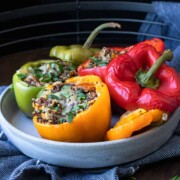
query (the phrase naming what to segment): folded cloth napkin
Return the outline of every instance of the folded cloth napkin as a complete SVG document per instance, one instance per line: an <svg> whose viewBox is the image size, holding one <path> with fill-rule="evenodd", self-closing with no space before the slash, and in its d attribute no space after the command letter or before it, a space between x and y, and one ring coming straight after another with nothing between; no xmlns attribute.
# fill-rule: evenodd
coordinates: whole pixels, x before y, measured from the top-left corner
<svg viewBox="0 0 180 180"><path fill-rule="evenodd" d="M169 40L171 39L165 39L165 42L166 48L169 48L173 50L179 45L180 45L180 10L179 12L180 7L180 3L174 2L169 2L155 1L151 3L154 8L155 12L153 13L149 13L147 14L145 19L148 21L155 22L160 22L166 25L159 25L155 24L147 23L142 24L139 30L139 32L147 34L153 34L155 37L160 36L165 36L169 38L179 39L179 41ZM138 37L138 41L143 41L143 40L152 38L151 36L145 35L139 35Z"/></svg>
<svg viewBox="0 0 180 180"><path fill-rule="evenodd" d="M117 180L122 177L132 176L138 169L148 164L149 164L170 158L180 156L180 122L177 128L174 133L168 141L168 142L156 151L140 159L133 161L129 163L123 164L116 166L104 168L90 169L79 169L55 166L47 164L35 159L30 158L21 153L7 138L0 126L0 173L1 177L0 179L5 180L19 180L30 179L37 180L41 179L46 180L50 179L55 180L59 179L66 180L71 180L97 179L95 180L102 179L108 179ZM174 58L171 64L176 67L176 64L179 64L177 57L180 57L179 45L174 52ZM7 87L2 85L0 88L0 93Z"/></svg>

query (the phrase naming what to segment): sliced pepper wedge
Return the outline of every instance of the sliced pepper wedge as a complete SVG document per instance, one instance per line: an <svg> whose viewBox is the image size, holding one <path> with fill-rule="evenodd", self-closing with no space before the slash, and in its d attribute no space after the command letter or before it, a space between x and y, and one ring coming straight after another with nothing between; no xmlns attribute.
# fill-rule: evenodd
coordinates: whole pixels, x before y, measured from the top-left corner
<svg viewBox="0 0 180 180"><path fill-rule="evenodd" d="M134 131L135 132L140 130L143 128L148 126L152 123L156 123L160 121L162 121L162 119L165 113L164 111L157 109L153 109L148 111L141 109L137 109L137 110L130 112L127 116L126 114L121 116L119 120L115 125L114 127L107 131L106 135L105 136L105 140L116 140L131 137Z"/></svg>
<svg viewBox="0 0 180 180"><path fill-rule="evenodd" d="M44 123L44 124L37 121L37 117L36 114L33 118L33 121L35 126L41 137L48 139L57 141L72 142L91 142L102 141L106 132L109 128L110 126L111 116L110 97L107 86L102 82L98 76L92 76L75 77L67 80L66 83L72 83L78 86L80 85L83 86L93 85L96 89L96 94L97 92L98 96L95 102L86 110L77 114L73 119L72 122L66 122L59 124L48 124Z"/></svg>
<svg viewBox="0 0 180 180"><path fill-rule="evenodd" d="M54 63L60 62L56 60L38 60L33 62L28 62L21 67L13 76L12 82L14 91L17 104L20 109L26 116L31 117L32 117L33 108L32 105L32 99L36 97L39 92L43 87L44 86L31 86L27 83L23 81L21 75L25 74L28 72L28 68L32 67L36 67L40 65Z"/></svg>

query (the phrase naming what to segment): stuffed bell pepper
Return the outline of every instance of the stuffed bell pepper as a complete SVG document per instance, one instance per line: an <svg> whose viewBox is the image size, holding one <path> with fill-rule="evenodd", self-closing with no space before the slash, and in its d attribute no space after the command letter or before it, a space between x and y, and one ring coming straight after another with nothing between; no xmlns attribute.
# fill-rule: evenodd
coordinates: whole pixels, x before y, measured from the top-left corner
<svg viewBox="0 0 180 180"><path fill-rule="evenodd" d="M78 71L78 75L82 76L87 75L95 75L99 76L102 80L103 81L105 81L105 77L107 72L107 66L110 62L112 60L117 57L127 53L128 52L135 46L138 46L136 45L131 45L133 46L123 47L104 47L100 52L95 55L91 57L83 63L82 64L78 66L77 71ZM161 39L157 38L152 38L154 39L144 41L139 43L138 44L138 45L143 44L148 44L154 47L159 54L163 54L162 53L164 50L164 43Z"/></svg>
<svg viewBox="0 0 180 180"><path fill-rule="evenodd" d="M73 77L77 75L75 68L69 63L55 60L38 60L40 61L29 62L24 65L14 74L13 79L13 88L14 90L17 103L22 112L29 117L32 117L32 110L33 112L32 103L32 99L35 98L39 91L47 84L52 83L58 81L64 82L67 78Z"/></svg>
<svg viewBox="0 0 180 180"><path fill-rule="evenodd" d="M106 132L110 127L111 116L110 97L108 89L106 85L102 82L98 76L88 76L69 78L65 83L59 82L59 81L47 86L41 91L39 93L36 99L34 99L33 104L34 109L33 114L33 121L36 128L42 138L59 141L72 142L91 142L102 141Z"/></svg>
<svg viewBox="0 0 180 180"><path fill-rule="evenodd" d="M79 65L77 69L78 75L82 76L87 75L95 75L100 77L103 82L106 75L106 71L108 63L113 59L118 56L126 53L132 46L131 46L126 48L116 47L103 47L100 52L96 54L97 55L91 57L83 63L80 65Z"/></svg>

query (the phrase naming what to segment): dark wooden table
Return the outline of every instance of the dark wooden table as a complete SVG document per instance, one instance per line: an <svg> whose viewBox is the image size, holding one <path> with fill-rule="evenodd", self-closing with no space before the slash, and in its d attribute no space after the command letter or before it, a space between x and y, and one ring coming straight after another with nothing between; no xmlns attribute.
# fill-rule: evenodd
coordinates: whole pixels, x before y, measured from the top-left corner
<svg viewBox="0 0 180 180"><path fill-rule="evenodd" d="M16 71L18 69L25 63L29 61L33 61L43 59L49 59L49 49L47 48L45 49L38 49L21 52L1 57L0 58L0 85L7 85L11 84L13 75ZM126 179L130 179L135 177L138 180L169 180L173 177L176 176L180 176L180 157L175 157L177 158L174 158L155 163L146 166L140 169L130 178L124 178Z"/></svg>

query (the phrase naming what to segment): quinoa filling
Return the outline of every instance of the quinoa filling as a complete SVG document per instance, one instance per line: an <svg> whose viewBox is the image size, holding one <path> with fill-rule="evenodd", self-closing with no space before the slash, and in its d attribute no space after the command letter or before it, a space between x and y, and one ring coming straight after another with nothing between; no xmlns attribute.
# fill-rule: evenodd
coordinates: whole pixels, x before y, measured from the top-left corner
<svg viewBox="0 0 180 180"><path fill-rule="evenodd" d="M47 63L42 63L37 66L29 66L26 73L20 70L18 71L17 75L21 80L25 82L30 86L34 86L39 87L43 86L48 83L52 83L58 81L64 82L67 79L73 77L77 75L76 69L70 64L66 62L59 61L55 62Z"/></svg>
<svg viewBox="0 0 180 180"><path fill-rule="evenodd" d="M98 96L96 92L96 90L94 86L83 85L65 84L58 82L57 82L53 84L51 89L45 89L41 91L39 97L34 100L33 101L33 105L34 109L33 116L36 116L38 122L46 124L61 124L67 122L72 122L73 119L77 114L86 110L95 102Z"/></svg>
<svg viewBox="0 0 180 180"><path fill-rule="evenodd" d="M126 53L128 51L126 50L119 50L103 47L102 49L97 56L94 56L90 58L91 61L90 62L86 64L85 68L90 68L102 66L106 66L112 59L118 56Z"/></svg>

